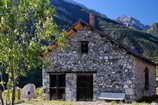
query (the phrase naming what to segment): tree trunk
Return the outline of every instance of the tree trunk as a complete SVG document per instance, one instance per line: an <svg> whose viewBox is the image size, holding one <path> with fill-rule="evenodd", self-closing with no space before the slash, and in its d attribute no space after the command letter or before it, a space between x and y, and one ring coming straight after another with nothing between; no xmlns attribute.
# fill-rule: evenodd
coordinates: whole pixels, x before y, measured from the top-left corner
<svg viewBox="0 0 158 105"><path fill-rule="evenodd" d="M1 104L4 105L4 103L2 95L2 91L0 89L0 96Z"/></svg>
<svg viewBox="0 0 158 105"><path fill-rule="evenodd" d="M15 105L15 99L16 95L15 97L16 91L16 84L15 80L13 80L13 84L12 95L12 104L10 105Z"/></svg>
<svg viewBox="0 0 158 105"><path fill-rule="evenodd" d="M4 105L3 94L4 88L4 84L1 85L0 96L1 104ZM4 82L3 77L3 73L1 71L0 76L1 78L0 79L3 83Z"/></svg>

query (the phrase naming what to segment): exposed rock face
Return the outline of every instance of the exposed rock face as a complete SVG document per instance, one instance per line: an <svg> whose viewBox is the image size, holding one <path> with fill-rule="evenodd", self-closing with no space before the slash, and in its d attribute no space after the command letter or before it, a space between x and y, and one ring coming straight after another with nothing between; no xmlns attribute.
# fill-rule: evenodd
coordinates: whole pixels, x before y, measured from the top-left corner
<svg viewBox="0 0 158 105"><path fill-rule="evenodd" d="M138 20L130 16L121 16L117 18L116 21L128 27L132 27L137 29L141 29L141 30L146 28L146 26L144 25Z"/></svg>
<svg viewBox="0 0 158 105"><path fill-rule="evenodd" d="M99 96L102 92L123 93L125 93L126 97L125 97L127 101L133 101L138 99L142 97L143 96L151 96L155 94L155 85L154 87L155 79L155 67L150 64L143 62L145 61L139 60L140 64L138 63L133 55L128 54L125 50L121 48L117 45L113 43L109 40L100 36L99 34L91 31L87 28L80 30L76 35L72 37L69 41L68 47L65 48L63 52L58 50L52 53L51 57L49 58L53 60L53 65L48 68L50 69L44 70L43 71L43 85L46 91L45 92L45 96L49 97L50 96L49 91L49 80L50 82L49 73L46 72L57 73L65 73L66 75L66 100L72 101L76 100L76 86L77 88L76 82L76 78L79 72L80 73L93 73L93 94L94 92L93 100L97 100ZM144 77L144 73L143 71L146 66L149 70L150 74L150 89L146 91L144 89ZM81 41L89 41L89 46L88 44L89 49L88 54L82 54L80 50L81 50ZM141 72L138 72L137 69L141 69ZM142 92L137 92L137 91L141 91ZM138 75L141 74L140 76Z"/></svg>
<svg viewBox="0 0 158 105"><path fill-rule="evenodd" d="M35 97L36 95L35 91L36 89L35 85L33 84L28 84L24 86L22 90L22 97L25 98L30 99Z"/></svg>
<svg viewBox="0 0 158 105"><path fill-rule="evenodd" d="M155 35L157 38L158 36L158 23L156 23L152 25L146 30L148 34L149 33Z"/></svg>

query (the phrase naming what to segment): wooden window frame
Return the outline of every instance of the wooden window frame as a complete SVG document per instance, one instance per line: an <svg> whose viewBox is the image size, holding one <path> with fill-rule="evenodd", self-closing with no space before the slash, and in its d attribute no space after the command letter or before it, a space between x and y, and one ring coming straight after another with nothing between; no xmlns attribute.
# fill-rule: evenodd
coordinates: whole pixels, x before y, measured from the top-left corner
<svg viewBox="0 0 158 105"><path fill-rule="evenodd" d="M50 74L50 99L51 101L51 99L56 100L65 100L65 96L64 97L60 96L64 94L65 95L66 91L65 93L66 87L66 74ZM51 76L55 76L54 79L55 79L55 83L52 83L51 80L52 77ZM64 76L64 81L60 81L60 78L62 78L58 76ZM53 97L53 93L52 95L51 92L54 91L55 93ZM61 85L61 82L63 82L65 83ZM53 86L51 86L51 84L56 84ZM62 91L63 91L63 93L59 93Z"/></svg>

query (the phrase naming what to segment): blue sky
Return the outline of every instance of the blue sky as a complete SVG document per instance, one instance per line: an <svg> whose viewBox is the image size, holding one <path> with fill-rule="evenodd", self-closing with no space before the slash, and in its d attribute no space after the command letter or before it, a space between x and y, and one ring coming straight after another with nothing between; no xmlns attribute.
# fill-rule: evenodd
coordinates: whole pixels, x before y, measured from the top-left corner
<svg viewBox="0 0 158 105"><path fill-rule="evenodd" d="M114 19L119 16L125 16L123 15L132 16L139 20L144 24L152 24L156 22L158 22L158 0L74 0L76 1L83 4L87 7L95 10L104 14L110 18Z"/></svg>

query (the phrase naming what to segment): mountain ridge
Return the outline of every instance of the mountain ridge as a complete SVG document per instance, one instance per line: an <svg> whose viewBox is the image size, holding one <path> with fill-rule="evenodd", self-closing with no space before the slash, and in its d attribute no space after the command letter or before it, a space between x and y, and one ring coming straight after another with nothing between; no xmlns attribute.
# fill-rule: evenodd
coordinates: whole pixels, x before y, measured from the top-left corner
<svg viewBox="0 0 158 105"><path fill-rule="evenodd" d="M117 18L116 17L116 21L125 26L130 28L135 29L139 31L139 30L142 31L143 31L150 34L155 35L153 36L158 37L158 23L155 23L151 25L146 25L142 24L139 20L134 18L135 17L129 16L121 16Z"/></svg>
<svg viewBox="0 0 158 105"><path fill-rule="evenodd" d="M148 28L148 26L143 24L137 19L133 18L135 17L129 16L120 16L116 18L116 21L128 27L132 27L140 30L144 30L144 29Z"/></svg>
<svg viewBox="0 0 158 105"><path fill-rule="evenodd" d="M108 18L104 15L100 13L90 9L82 7L79 5L73 4L63 0L52 0L52 3L56 9L57 13L54 17L56 22L63 31L69 29L72 25L80 20L80 19L88 23L89 21L89 14L91 13L95 14L95 20L96 28L101 31L109 34L114 39L119 41L123 43L125 45L130 47L128 48L132 50L135 52L147 57L147 58L158 57L158 38L155 37L150 34L144 32L140 32L127 27L115 21Z"/></svg>

